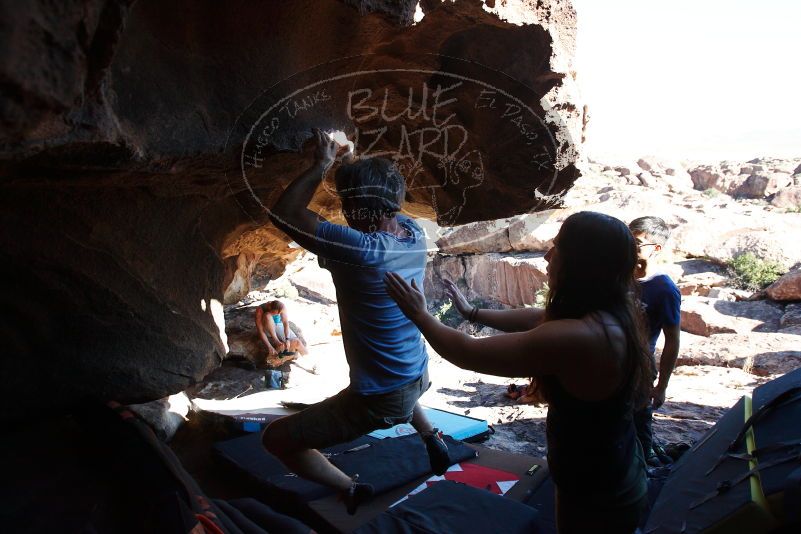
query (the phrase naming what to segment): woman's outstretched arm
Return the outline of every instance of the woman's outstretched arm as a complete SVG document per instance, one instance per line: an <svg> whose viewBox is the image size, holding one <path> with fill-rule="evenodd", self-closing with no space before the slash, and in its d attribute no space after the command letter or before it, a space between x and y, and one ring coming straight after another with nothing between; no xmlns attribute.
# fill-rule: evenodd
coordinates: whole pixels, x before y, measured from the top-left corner
<svg viewBox="0 0 801 534"><path fill-rule="evenodd" d="M531 330L541 324L544 318L544 309L538 308L525 308L506 310L479 309L472 306L454 283L449 280L444 280L445 291L457 310L465 319L480 323L505 332L521 332Z"/></svg>
<svg viewBox="0 0 801 534"><path fill-rule="evenodd" d="M571 369L586 350L592 350L592 336L584 322L577 320L564 320L549 322L527 332L506 334L482 338L474 338L442 324L427 312L424 297L414 282L410 285L396 273L387 273L385 280L388 292L407 316L415 323L437 353L458 366L483 373L510 377L540 375L560 375L563 369Z"/></svg>

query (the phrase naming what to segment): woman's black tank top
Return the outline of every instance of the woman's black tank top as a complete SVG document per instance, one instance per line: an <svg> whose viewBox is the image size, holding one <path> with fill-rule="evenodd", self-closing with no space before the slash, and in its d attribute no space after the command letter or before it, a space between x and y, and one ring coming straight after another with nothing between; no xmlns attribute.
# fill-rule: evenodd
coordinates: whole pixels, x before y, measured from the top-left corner
<svg viewBox="0 0 801 534"><path fill-rule="evenodd" d="M642 462L642 457L633 422L630 390L632 375L630 370L618 389L610 398L599 401L586 401L576 398L566 391L556 377L551 376L542 378L549 404L546 425L548 448L548 462L553 479L561 494L577 496L595 495L603 499L608 498L611 505L620 496L641 493L639 489L632 486L641 484L640 476L635 476L638 469L632 469L634 462Z"/></svg>

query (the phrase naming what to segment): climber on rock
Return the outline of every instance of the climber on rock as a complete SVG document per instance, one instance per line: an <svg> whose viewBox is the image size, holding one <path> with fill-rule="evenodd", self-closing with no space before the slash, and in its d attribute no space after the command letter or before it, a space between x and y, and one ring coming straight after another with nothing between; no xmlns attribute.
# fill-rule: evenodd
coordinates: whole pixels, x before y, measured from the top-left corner
<svg viewBox="0 0 801 534"><path fill-rule="evenodd" d="M450 464L448 449L439 432L430 425L417 401L430 386L426 347L419 331L386 292L383 281L386 272L394 271L421 287L427 259L426 243L422 229L410 218L399 213L405 196L405 180L391 161L379 157L339 164L334 180L347 226L330 223L308 208L317 189L335 162L339 145L327 134L315 129L316 150L314 164L290 184L272 208L270 215L274 224L301 246L318 255L320 265L330 271L336 288L345 353L350 369L350 385L339 393L298 413L276 420L265 429L263 445L297 475L340 490L349 513L355 513L357 506L372 496L373 486L353 480L333 465L317 450L350 441L374 430L411 422L425 443L434 473L443 474Z"/></svg>

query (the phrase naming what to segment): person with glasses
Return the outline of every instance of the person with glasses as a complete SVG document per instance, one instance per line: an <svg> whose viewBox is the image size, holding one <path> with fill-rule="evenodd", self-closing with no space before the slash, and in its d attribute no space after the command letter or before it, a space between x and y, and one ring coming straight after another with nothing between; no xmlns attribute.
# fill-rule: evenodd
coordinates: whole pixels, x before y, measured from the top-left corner
<svg viewBox="0 0 801 534"><path fill-rule="evenodd" d="M656 263L671 232L664 220L658 217L646 216L631 221L629 228L638 244L638 263L636 275L640 282L641 302L647 318L649 353L654 354L660 333L664 334L664 344L660 360L658 375L654 377L656 384L652 389L649 403L635 412L634 418L638 436L643 447L647 463L653 467L658 467L670 460L654 442L652 423L653 419L653 411L661 407L665 400L667 386L678 356L680 344L680 313L681 295L677 286L668 275L658 272Z"/></svg>

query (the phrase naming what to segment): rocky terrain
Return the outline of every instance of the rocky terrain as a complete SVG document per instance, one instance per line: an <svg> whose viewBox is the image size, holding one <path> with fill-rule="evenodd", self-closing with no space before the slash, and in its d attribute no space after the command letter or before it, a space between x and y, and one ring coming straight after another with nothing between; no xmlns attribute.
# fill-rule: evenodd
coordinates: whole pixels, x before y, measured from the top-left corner
<svg viewBox="0 0 801 534"><path fill-rule="evenodd" d="M763 382L801 366L801 275L797 267L801 258L793 240L801 231L801 213L771 203L772 198L746 199L694 189L690 173L650 159L650 169L592 164L568 195L566 208L511 219L476 223L450 229L427 228L439 236L437 250L432 249L425 286L430 309L455 326L477 336L490 335L492 330L460 321L442 297L442 277L456 281L475 302L499 308L532 305L544 295L545 265L543 257L563 218L582 208L600 211L628 220L647 213L665 218L674 231L661 267L676 280L683 294L681 351L664 407L655 414L656 434L662 442L695 441L739 398ZM333 393L347 384L347 369L339 335L335 292L329 274L317 266L315 256L306 254L290 265L283 277L257 282L261 288L236 305L228 308L230 345L249 335L244 328L256 302L279 297L289 305L290 317L309 339L311 354L287 366L291 369L288 395L313 401ZM537 455L545 453L544 422L546 406L516 404L502 395L511 380L464 371L443 360L430 349L433 387L424 398L424 404L488 420L496 432L487 443L491 447ZM753 251L772 259L788 273L763 291L746 290L728 265L735 256ZM241 371L217 374L207 381L208 390L193 393L201 398L239 398L219 406L248 408L250 393L264 390L263 383L247 381ZM769 170L797 165L800 161L762 162ZM651 178L646 185L636 176L647 172ZM514 382L525 383L524 376Z"/></svg>

